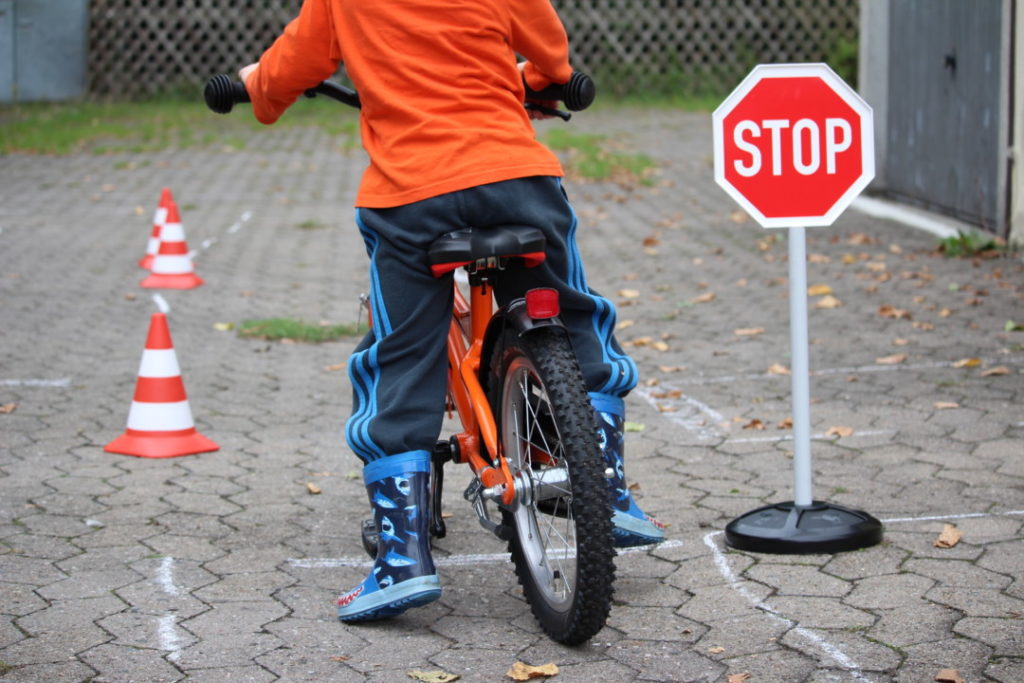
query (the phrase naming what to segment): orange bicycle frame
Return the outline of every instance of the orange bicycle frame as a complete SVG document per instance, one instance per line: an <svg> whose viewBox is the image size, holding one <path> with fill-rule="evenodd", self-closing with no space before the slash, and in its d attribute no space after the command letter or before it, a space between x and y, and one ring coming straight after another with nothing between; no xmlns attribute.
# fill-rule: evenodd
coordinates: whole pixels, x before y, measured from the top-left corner
<svg viewBox="0 0 1024 683"><path fill-rule="evenodd" d="M495 418L479 378L484 336L493 311L493 297L485 282L471 286L470 298L468 302L456 285L454 292L453 316L449 330L447 347L449 360L448 389L452 403L461 420L463 431L455 435L459 448L459 461L468 463L481 482L487 488L504 486L502 501L510 505L515 497L514 478L502 453Z"/></svg>

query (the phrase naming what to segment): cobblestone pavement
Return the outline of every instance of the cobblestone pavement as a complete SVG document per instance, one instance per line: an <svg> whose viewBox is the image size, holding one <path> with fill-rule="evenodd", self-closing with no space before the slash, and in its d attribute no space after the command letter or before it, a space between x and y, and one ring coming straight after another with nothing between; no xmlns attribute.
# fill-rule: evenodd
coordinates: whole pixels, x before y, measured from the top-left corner
<svg viewBox="0 0 1024 683"><path fill-rule="evenodd" d="M411 670L445 670L467 681L500 681L514 662L559 665L558 681L932 681L942 669L957 669L965 681L1022 682L1024 668L1024 332L1004 330L1006 320L1024 321L1024 274L1020 257L973 260L938 256L935 237L849 210L834 227L809 230L809 282L832 290L810 298L814 497L866 510L886 522L885 541L870 549L833 555L786 556L732 551L723 545L724 524L745 511L792 498L790 416L788 378L769 369L789 365L785 235L746 222L712 180L709 115L618 109L576 116L573 132L603 132L613 144L649 154L662 165L651 187L567 183L581 219L580 239L592 285L619 302L621 335L642 368L644 384L629 397L628 470L644 507L670 524L665 545L618 557L615 601L607 627L584 647L563 648L544 637L529 613L501 543L483 531L459 496L465 473L449 473L449 537L435 543L445 590L442 600L386 623L346 627L335 620L333 598L366 575L356 527L367 507L356 461L342 443L350 391L341 365L355 342L304 345L240 339L215 324L279 316L353 323L368 276L350 208L363 159L316 131L289 127L235 151L205 148L144 155L9 157L0 160L0 481L0 681L404 681ZM138 268L159 190L166 185L176 194L203 288L162 293L196 426L222 448L213 453L160 461L108 454L102 448L123 431L153 302ZM933 545L946 523L963 537L950 549Z"/></svg>

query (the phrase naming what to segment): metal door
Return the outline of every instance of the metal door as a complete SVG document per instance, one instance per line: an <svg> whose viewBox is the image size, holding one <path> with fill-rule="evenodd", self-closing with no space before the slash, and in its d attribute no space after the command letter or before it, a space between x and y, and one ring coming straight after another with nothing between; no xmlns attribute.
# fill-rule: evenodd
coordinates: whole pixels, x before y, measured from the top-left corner
<svg viewBox="0 0 1024 683"><path fill-rule="evenodd" d="M88 0L0 0L0 102L19 102L68 99L84 94L86 83L88 24Z"/></svg>
<svg viewBox="0 0 1024 683"><path fill-rule="evenodd" d="M890 4L889 79L886 160L886 189L901 198L950 215L1003 235L1007 229L1010 58L1011 6L1009 0L895 0Z"/></svg>

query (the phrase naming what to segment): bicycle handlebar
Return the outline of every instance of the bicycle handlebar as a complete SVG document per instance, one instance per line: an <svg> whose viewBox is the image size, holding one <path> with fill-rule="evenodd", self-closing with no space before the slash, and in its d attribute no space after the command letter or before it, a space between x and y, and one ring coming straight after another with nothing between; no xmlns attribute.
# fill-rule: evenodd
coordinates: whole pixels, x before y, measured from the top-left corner
<svg viewBox="0 0 1024 683"><path fill-rule="evenodd" d="M582 72L574 72L566 84L553 84L540 91L534 91L527 88L527 98L541 100L560 100L571 111L579 111L590 106L596 95L596 88L591 78ZM216 113L228 114L236 103L249 102L250 98L244 85L225 74L217 74L210 79L204 89L204 98L208 108ZM358 109L361 105L358 93L352 89L331 81L324 81L304 93L308 97L323 95ZM570 114L529 103L528 106L552 114L558 115L568 121Z"/></svg>

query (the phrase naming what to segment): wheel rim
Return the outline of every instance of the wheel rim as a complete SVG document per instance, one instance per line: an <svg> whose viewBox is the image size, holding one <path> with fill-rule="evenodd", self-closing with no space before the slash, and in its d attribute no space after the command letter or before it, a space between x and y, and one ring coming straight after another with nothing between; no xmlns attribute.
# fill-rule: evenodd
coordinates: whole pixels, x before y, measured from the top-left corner
<svg viewBox="0 0 1024 683"><path fill-rule="evenodd" d="M551 407L547 394L534 369L527 359L520 357L513 360L507 369L502 406L502 427L504 454L516 479L517 499L508 510L515 526L519 543L535 585L551 608L564 612L571 605L575 591L577 543L576 528L572 507L571 486L557 426L551 418Z"/></svg>

